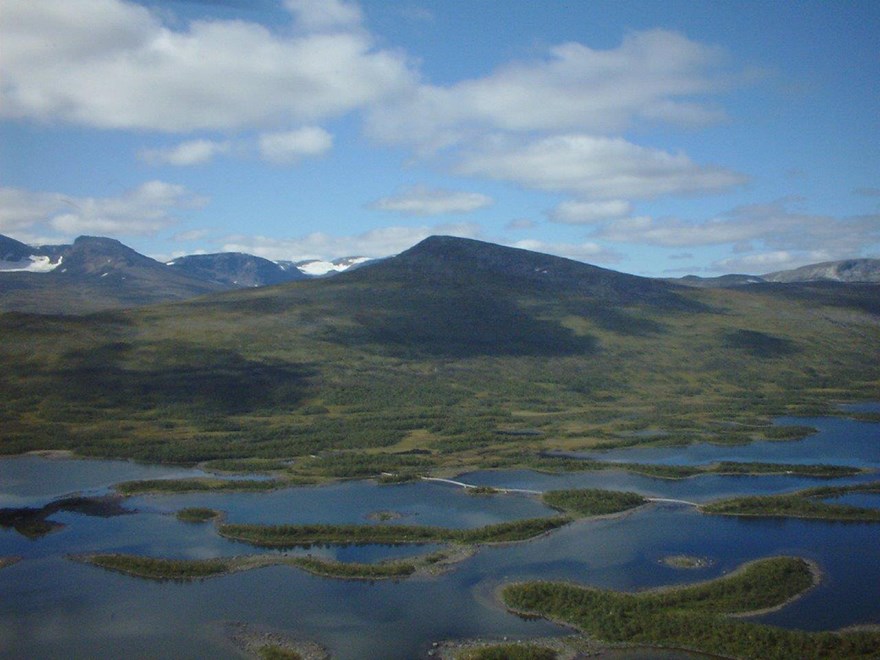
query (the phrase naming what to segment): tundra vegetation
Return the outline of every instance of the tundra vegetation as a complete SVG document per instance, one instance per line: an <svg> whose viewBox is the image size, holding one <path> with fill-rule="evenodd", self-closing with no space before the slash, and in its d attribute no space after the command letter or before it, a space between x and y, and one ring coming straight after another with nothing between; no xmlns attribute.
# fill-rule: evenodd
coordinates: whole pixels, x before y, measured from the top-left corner
<svg viewBox="0 0 880 660"><path fill-rule="evenodd" d="M219 518L222 514L218 511L210 508L198 507L190 507L179 510L176 514L176 518L182 522L197 523L201 523L211 521Z"/></svg>
<svg viewBox="0 0 880 660"><path fill-rule="evenodd" d="M838 504L826 501L850 494L880 494L880 480L869 483L845 486L812 488L789 494L739 497L713 502L699 507L704 513L714 514L744 516L786 517L805 518L838 521L869 522L880 522L880 508L870 508Z"/></svg>
<svg viewBox="0 0 880 660"><path fill-rule="evenodd" d="M509 608L522 614L537 615L573 626L599 640L692 649L701 652L731 657L772 659L803 658L873 658L880 647L880 631L823 632L813 633L779 628L748 622L730 617L779 607L813 586L817 579L814 569L804 560L792 557L777 557L760 560L747 565L734 574L697 585L636 593L623 593L560 583L532 582L508 585L502 590L502 598Z"/></svg>
<svg viewBox="0 0 880 660"><path fill-rule="evenodd" d="M403 579L417 572L435 573L468 555L441 551L403 560L395 560L372 563L341 562L310 556L290 556L274 553L200 559L171 559L119 553L71 555L70 559L134 577L153 580L193 581L274 565L292 566L323 577L359 580Z"/></svg>
<svg viewBox="0 0 880 660"><path fill-rule="evenodd" d="M773 416L834 414L836 400L880 400L880 286L848 284L756 285L741 289L694 289L608 271L566 260L457 239L433 238L395 258L336 277L233 292L177 303L75 316L0 313L0 416L4 421L0 452L11 454L44 449L71 449L82 455L194 464L209 460L214 469L256 469L287 477L314 479L407 475L540 461L539 453L550 448L577 451L639 444L736 443L801 437L809 429L773 427ZM641 467L644 473L676 477L672 469Z"/></svg>

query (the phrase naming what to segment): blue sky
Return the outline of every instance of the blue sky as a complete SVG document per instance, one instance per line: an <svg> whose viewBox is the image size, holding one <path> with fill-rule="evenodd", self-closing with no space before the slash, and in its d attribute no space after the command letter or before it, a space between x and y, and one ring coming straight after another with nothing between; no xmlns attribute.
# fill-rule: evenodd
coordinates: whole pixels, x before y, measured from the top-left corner
<svg viewBox="0 0 880 660"><path fill-rule="evenodd" d="M396 254L431 234L452 234L558 254L622 271L653 276L769 272L821 261L880 255L880 4L873 0L830 2L416 0L348 2L337 0L0 0L0 233L31 243L61 243L83 234L110 236L158 259L200 252L239 251L288 260Z"/></svg>

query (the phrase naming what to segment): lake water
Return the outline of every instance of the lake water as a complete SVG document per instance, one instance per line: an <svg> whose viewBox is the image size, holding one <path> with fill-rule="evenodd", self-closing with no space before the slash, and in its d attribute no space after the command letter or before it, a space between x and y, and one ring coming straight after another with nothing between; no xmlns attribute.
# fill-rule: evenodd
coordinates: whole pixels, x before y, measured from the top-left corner
<svg viewBox="0 0 880 660"><path fill-rule="evenodd" d="M32 541L12 530L0 529L0 556L18 555L24 560L0 571L0 656L18 658L241 657L222 635L222 622L240 621L325 645L335 658L422 658L434 641L474 637L525 638L566 633L565 629L544 621L526 621L503 611L492 595L500 584L523 579L565 579L608 588L631 590L716 578L748 560L779 554L800 555L818 562L826 576L821 585L791 605L760 620L777 625L814 630L880 622L880 525L705 516L688 506L660 503L618 518L577 522L532 542L484 548L446 575L393 582L356 582L316 577L290 567L277 566L191 583L143 581L69 561L67 554L100 551L194 558L266 552L218 537L212 525L179 523L173 514L182 507L207 506L226 511L231 522L420 524L463 528L552 514L537 499L523 495L472 496L451 485L423 482L386 487L369 482L348 482L319 487L293 488L264 493L158 495L129 498L125 504L137 513L104 518L63 511L50 517L65 527ZM876 473L831 481L781 475L754 477L707 475L679 481L655 479L615 471L548 475L529 471L474 472L460 477L465 482L540 490L580 487L632 490L651 496L701 501L741 494L778 493L819 485L855 483L877 479ZM75 491L101 495L114 482L140 478L199 476L199 471L114 461L68 460L19 457L0 460L0 507L41 506ZM846 419L780 420L815 426L821 431L807 440L772 444L780 462L825 462L825 453L838 463L880 467L880 426ZM367 545L296 550L343 561L371 561L420 553L435 548ZM712 565L693 571L663 565L663 557L682 554L709 558ZM744 447L721 448L739 457L712 460L766 460L767 442ZM677 453L682 464L706 461L706 446L657 450ZM851 495L836 501L877 507L876 495ZM393 521L376 523L371 515L387 510L401 515ZM644 450L629 450L628 460L647 462ZM658 452L656 461L671 460Z"/></svg>

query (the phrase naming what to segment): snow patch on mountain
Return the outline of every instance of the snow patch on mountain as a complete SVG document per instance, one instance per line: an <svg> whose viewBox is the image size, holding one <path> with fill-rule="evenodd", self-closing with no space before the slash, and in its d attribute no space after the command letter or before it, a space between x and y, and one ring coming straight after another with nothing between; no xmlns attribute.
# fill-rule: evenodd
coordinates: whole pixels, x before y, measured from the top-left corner
<svg viewBox="0 0 880 660"><path fill-rule="evenodd" d="M339 273L372 260L370 257L347 257L331 261L321 260L311 260L298 262L294 265L304 274L315 277L327 275L333 273Z"/></svg>
<svg viewBox="0 0 880 660"><path fill-rule="evenodd" d="M31 255L26 259L21 259L12 261L0 260L0 271L5 272L22 272L47 273L56 269L62 263L61 257L54 263L49 256Z"/></svg>

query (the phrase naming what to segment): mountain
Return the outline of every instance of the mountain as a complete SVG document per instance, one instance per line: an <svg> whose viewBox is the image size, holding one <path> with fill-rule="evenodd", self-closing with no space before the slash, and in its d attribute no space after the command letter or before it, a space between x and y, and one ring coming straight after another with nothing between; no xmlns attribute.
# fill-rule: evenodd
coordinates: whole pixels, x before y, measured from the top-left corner
<svg viewBox="0 0 880 660"><path fill-rule="evenodd" d="M194 255L181 257L166 263L174 270L201 279L218 283L230 288L239 288L271 285L306 278L304 274L295 268L287 268L275 262L259 257L242 253L216 253L218 254Z"/></svg>
<svg viewBox="0 0 880 660"><path fill-rule="evenodd" d="M180 302L83 316L46 316L0 313L0 407L3 413L2 451L12 453L35 449L73 449L83 454L182 462L253 457L284 459L289 470L302 478L375 476L383 472L457 471L485 467L553 468L542 453L549 449L587 450L657 441L742 443L803 430L778 429L769 422L777 414L804 417L829 412L836 401L877 401L880 394L880 284L829 282L788 284L768 283L732 288L695 288L628 275L552 256L464 239L433 237L394 257L334 276L222 292ZM74 275L53 272L29 277L48 281ZM96 269L88 276L98 282L109 280Z"/></svg>
<svg viewBox="0 0 880 660"><path fill-rule="evenodd" d="M740 274L731 274L707 278L691 275L666 281L701 288L726 288L769 283L800 283L821 282L880 283L880 259L852 259L839 261L818 263L794 269L769 273L760 276Z"/></svg>
<svg viewBox="0 0 880 660"><path fill-rule="evenodd" d="M38 248L34 248L11 238L0 235L0 272L48 272L55 269L59 262L59 256Z"/></svg>
<svg viewBox="0 0 880 660"><path fill-rule="evenodd" d="M772 282L810 282L825 281L848 282L880 282L880 259L851 259L847 260L820 263L804 266L796 269L769 273L762 276L764 280Z"/></svg>
<svg viewBox="0 0 880 660"><path fill-rule="evenodd" d="M185 299L225 289L219 284L178 272L157 261L142 255L114 239L84 236L76 239L72 245L52 247L44 250L47 259L53 258L57 260L54 268L43 272L0 272L0 281L3 285L0 301L0 309L44 313L70 313L77 314L122 307L131 307Z"/></svg>

